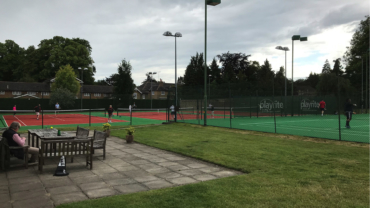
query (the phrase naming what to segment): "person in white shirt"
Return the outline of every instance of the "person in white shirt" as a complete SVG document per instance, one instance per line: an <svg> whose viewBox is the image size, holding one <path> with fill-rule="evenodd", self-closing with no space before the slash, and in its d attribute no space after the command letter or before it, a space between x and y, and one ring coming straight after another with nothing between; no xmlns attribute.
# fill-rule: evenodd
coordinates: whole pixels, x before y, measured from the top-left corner
<svg viewBox="0 0 370 208"><path fill-rule="evenodd" d="M171 113L173 120L175 117L175 108L173 104L172 106L170 106Z"/></svg>
<svg viewBox="0 0 370 208"><path fill-rule="evenodd" d="M209 110L211 111L211 115L213 119L214 117L214 108L212 104L209 104Z"/></svg>
<svg viewBox="0 0 370 208"><path fill-rule="evenodd" d="M129 105L129 111L131 114L131 109L132 109L131 105Z"/></svg>
<svg viewBox="0 0 370 208"><path fill-rule="evenodd" d="M60 108L60 104L59 106L58 101L55 105L55 110L56 108L55 114L56 116L57 110L61 109Z"/></svg>

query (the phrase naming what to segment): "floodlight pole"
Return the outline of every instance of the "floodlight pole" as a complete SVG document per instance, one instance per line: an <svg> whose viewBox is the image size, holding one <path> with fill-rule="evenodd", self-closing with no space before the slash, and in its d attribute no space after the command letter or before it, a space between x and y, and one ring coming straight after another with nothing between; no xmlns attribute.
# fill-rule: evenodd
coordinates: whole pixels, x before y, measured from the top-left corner
<svg viewBox="0 0 370 208"><path fill-rule="evenodd" d="M204 58L204 111L205 109L204 118L204 126L208 125L207 124L207 0L205 0L205 41Z"/></svg>
<svg viewBox="0 0 370 208"><path fill-rule="evenodd" d="M292 38L292 87L291 91L292 99L292 115L290 116L293 116L293 111L294 107L293 105L294 99L293 95L294 95L293 91L294 79L293 75L294 67L294 40L307 41L307 37L302 37L299 35L293 35Z"/></svg>
<svg viewBox="0 0 370 208"><path fill-rule="evenodd" d="M86 68L78 67L79 70L81 70L81 90L80 94L81 104L81 111L83 107L83 72L84 70L88 70L88 68Z"/></svg>

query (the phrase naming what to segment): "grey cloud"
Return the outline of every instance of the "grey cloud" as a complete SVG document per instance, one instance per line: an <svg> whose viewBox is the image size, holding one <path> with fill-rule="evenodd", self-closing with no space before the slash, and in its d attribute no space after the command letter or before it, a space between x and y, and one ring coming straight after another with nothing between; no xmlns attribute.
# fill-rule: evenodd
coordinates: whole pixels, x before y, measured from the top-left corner
<svg viewBox="0 0 370 208"><path fill-rule="evenodd" d="M118 63L125 58L133 63L133 73L134 77L144 76L148 70L159 69L161 78L168 82L173 82L174 54L174 38L161 36L166 31L181 32L183 37L177 39L178 76L182 75L190 59L195 53L204 51L204 1L194 0L151 0L131 1L113 0L103 2L99 0L59 1L36 0L32 1L22 1L22 5L12 0L3 0L0 9L2 16L2 29L0 33L0 43L10 38L25 48L30 45L36 45L42 40L58 35L70 38L79 37L89 41L93 49L92 56L97 67L97 77L104 77L116 72ZM320 33L324 29L363 19L365 9L367 4L360 0L354 0L351 5L345 0L314 0L310 1L302 0L272 0L268 1L248 0L222 0L221 4L215 7L208 6L208 35L207 39L208 63L218 54L226 52L240 52L252 55L256 53L269 55L271 46L290 44L290 39L293 34L311 35ZM136 84L141 83L142 79L137 77Z"/></svg>

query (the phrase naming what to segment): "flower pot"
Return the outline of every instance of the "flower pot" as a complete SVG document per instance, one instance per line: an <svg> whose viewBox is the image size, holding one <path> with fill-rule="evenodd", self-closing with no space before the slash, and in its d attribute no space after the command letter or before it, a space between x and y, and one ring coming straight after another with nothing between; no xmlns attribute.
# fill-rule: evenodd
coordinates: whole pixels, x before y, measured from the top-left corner
<svg viewBox="0 0 370 208"><path fill-rule="evenodd" d="M126 142L128 143L132 143L134 138L134 136L132 135L126 135Z"/></svg>
<svg viewBox="0 0 370 208"><path fill-rule="evenodd" d="M104 130L104 131L107 135L109 138L111 131L112 130Z"/></svg>

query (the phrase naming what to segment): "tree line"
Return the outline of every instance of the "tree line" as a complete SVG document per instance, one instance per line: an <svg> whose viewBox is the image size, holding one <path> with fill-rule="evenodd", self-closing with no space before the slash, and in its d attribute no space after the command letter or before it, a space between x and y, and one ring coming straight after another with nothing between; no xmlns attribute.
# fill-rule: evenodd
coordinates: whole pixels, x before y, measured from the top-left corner
<svg viewBox="0 0 370 208"><path fill-rule="evenodd" d="M89 84L93 84L95 80L93 76L96 70L91 54L92 48L87 40L76 38L69 39L60 36L56 36L51 39L47 39L41 40L37 47L33 46L26 48L21 47L14 40L6 40L4 43L0 42L0 81L27 82L42 82L50 78L54 78L58 70L63 66L70 65L77 76L81 78L81 70L78 70L79 67L83 68L89 68L86 71L82 70L84 83Z"/></svg>
<svg viewBox="0 0 370 208"><path fill-rule="evenodd" d="M321 94L334 94L338 92L338 81L339 83L339 92L343 94L359 93L361 88L361 78L364 83L368 80L362 72L362 65L361 61L369 60L369 15L366 19L360 22L359 26L353 36L349 46L346 51L343 57L333 60L334 65L331 69L330 61L326 60L320 73L311 73L306 79L292 80L285 77L285 70L283 66L275 73L272 68L267 58L261 66L259 62L250 60L250 56L243 53L232 53L228 52L217 55L212 61L210 65L206 67L207 75L211 75L207 79L211 84L211 88L223 87L228 83L234 86L240 85L243 89L237 89L242 92L255 92L266 93L274 91L280 94L285 90L285 80L287 81L288 95L290 94L292 81L294 86L294 94L298 93L296 86L307 86L311 87ZM204 86L204 59L202 53L196 53L196 56L191 56L189 64L186 68L184 76L178 77L178 82L184 84L185 88ZM364 74L367 69L369 67L364 67ZM345 64L345 69L342 65L343 61Z"/></svg>

